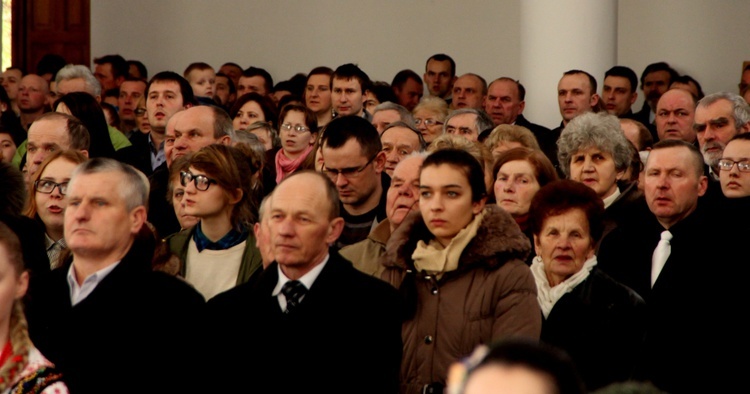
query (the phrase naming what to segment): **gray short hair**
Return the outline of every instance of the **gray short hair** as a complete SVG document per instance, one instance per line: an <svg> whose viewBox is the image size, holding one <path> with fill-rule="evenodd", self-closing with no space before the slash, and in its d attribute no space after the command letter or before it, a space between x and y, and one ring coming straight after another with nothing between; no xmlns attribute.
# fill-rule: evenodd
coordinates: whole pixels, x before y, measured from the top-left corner
<svg viewBox="0 0 750 394"><path fill-rule="evenodd" d="M125 202L126 207L129 212L140 206L148 207L147 205L150 189L149 181L145 174L131 166L114 159L100 157L88 160L76 167L71 176L70 183L73 183L76 178L80 175L85 175L109 172L115 172L121 174L124 178L122 182L117 185L118 192Z"/></svg>
<svg viewBox="0 0 750 394"><path fill-rule="evenodd" d="M83 79L86 91L88 93L95 97L101 96L101 85L89 68L83 65L68 64L60 69L56 75L55 80L56 84L59 85L61 81L79 78Z"/></svg>
<svg viewBox="0 0 750 394"><path fill-rule="evenodd" d="M595 147L612 155L617 172L627 170L631 164L634 147L627 139L622 131L618 118L605 112L596 113L587 112L573 118L563 130L557 142L558 150L558 161L566 177L570 178L570 160L575 153L586 148Z"/></svg>
<svg viewBox="0 0 750 394"><path fill-rule="evenodd" d="M221 138L228 135L233 143L236 137L235 132L233 125L232 120L226 110L220 107L213 105L207 106L211 109L214 117L214 138L217 139Z"/></svg>
<svg viewBox="0 0 750 394"><path fill-rule="evenodd" d="M737 130L738 130L750 121L750 107L743 97L731 92L716 92L718 93L709 94L697 102L697 107L702 107L704 108L718 101L723 99L732 103L735 126Z"/></svg>
<svg viewBox="0 0 750 394"><path fill-rule="evenodd" d="M408 109L403 106L399 104L388 101L382 103L377 105L373 110L372 115L380 111L387 110L392 110L396 111L399 115L400 120L410 125L414 126L414 119L412 113Z"/></svg>
<svg viewBox="0 0 750 394"><path fill-rule="evenodd" d="M482 132L493 127L494 125L492 119L485 111L472 108L461 108L450 112L444 121L443 128L443 132L445 135L447 128L448 124L451 119L456 116L464 114L472 114L476 115L475 124L477 131L478 135L481 135Z"/></svg>

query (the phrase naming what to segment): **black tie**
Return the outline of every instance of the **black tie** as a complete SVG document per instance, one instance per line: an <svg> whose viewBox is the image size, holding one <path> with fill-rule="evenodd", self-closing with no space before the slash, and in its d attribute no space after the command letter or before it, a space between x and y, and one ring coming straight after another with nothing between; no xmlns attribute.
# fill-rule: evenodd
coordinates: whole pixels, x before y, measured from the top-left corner
<svg viewBox="0 0 750 394"><path fill-rule="evenodd" d="M281 291L286 298L287 302L287 307L285 313L293 313L295 309L300 305L301 299L306 293L307 289L300 281L296 280L292 280L285 283L282 288Z"/></svg>

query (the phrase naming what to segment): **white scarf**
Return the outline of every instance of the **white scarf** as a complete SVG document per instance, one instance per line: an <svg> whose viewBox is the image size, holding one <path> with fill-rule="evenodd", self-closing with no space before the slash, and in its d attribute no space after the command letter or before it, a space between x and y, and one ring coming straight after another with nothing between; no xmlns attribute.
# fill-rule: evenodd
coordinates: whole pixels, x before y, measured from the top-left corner
<svg viewBox="0 0 750 394"><path fill-rule="evenodd" d="M592 268L597 264L597 258L594 256L586 261L581 269L556 286L550 287L544 268L544 264L541 257L537 255L533 259L531 268L537 287L537 296L538 302L546 319L556 303L563 296L571 291L588 277Z"/></svg>

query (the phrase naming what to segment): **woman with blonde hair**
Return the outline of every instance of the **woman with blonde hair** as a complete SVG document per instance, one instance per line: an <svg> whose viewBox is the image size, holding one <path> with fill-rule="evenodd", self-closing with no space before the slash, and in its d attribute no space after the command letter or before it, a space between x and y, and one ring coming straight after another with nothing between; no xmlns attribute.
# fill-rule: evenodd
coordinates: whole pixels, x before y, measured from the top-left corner
<svg viewBox="0 0 750 394"><path fill-rule="evenodd" d="M424 139L427 144L431 143L434 139L443 134L443 124L449 112L448 104L442 98L433 96L427 96L422 98L412 112L417 129L422 133Z"/></svg>
<svg viewBox="0 0 750 394"><path fill-rule="evenodd" d="M503 152L516 147L524 147L537 150L540 150L540 147L535 136L528 128L521 126L506 124L501 124L494 128L489 135L484 141L485 146L490 150L495 160Z"/></svg>

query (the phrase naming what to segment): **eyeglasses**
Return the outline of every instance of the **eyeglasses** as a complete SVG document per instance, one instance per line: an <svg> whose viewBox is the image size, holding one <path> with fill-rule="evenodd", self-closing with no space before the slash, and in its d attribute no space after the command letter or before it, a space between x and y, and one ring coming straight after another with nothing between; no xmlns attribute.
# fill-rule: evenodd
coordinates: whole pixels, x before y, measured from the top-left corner
<svg viewBox="0 0 750 394"><path fill-rule="evenodd" d="M67 194L68 182L57 183L49 180L36 180L34 183L35 190L41 193L47 194L51 194L57 186L61 195Z"/></svg>
<svg viewBox="0 0 750 394"><path fill-rule="evenodd" d="M355 177L363 171L368 165L372 163L377 156L376 153L367 163L360 167L352 167L340 169L332 169L324 166L324 172L330 179L335 180L339 174L349 179Z"/></svg>
<svg viewBox="0 0 750 394"><path fill-rule="evenodd" d="M719 170L730 171L735 164L737 164L738 170L741 172L750 172L750 160L744 160L736 161L728 159L722 159L718 161Z"/></svg>
<svg viewBox="0 0 750 394"><path fill-rule="evenodd" d="M282 129L286 131L290 131L293 129L297 132L302 133L311 131L308 127L300 125L293 125L289 123L285 123L281 125L281 129Z"/></svg>
<svg viewBox="0 0 750 394"><path fill-rule="evenodd" d="M207 191L211 183L217 183L217 181L213 179L207 177L203 175L195 175L189 172L181 171L180 174L180 181L181 185L186 187L191 181L194 182L196 189L200 191Z"/></svg>
<svg viewBox="0 0 750 394"><path fill-rule="evenodd" d="M140 116L145 114L146 113L146 109L144 108L137 108L134 112L135 114Z"/></svg>
<svg viewBox="0 0 750 394"><path fill-rule="evenodd" d="M416 118L414 122L416 126L420 126L423 122L425 126L430 127L428 126L438 125L442 125L445 123L432 119L422 119Z"/></svg>

